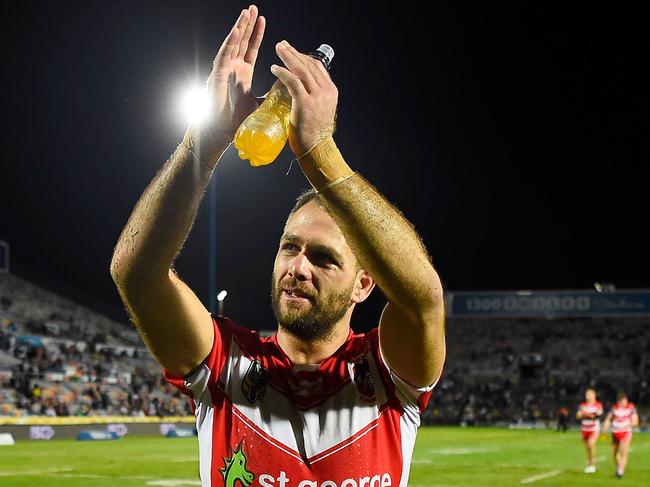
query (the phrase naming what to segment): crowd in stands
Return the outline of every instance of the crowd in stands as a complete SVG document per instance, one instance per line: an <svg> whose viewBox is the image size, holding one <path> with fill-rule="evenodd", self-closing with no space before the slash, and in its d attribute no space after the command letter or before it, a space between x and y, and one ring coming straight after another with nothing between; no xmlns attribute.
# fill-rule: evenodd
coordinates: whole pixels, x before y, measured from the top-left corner
<svg viewBox="0 0 650 487"><path fill-rule="evenodd" d="M423 416L423 422L445 424L535 424L539 426L554 426L562 409L568 409L570 426L587 387L594 387L606 408L612 405L619 390L626 391L639 410L642 422L650 420L650 359L646 351L650 349L650 320L639 318L555 318L551 319L505 318L449 318L447 325L447 359L444 372Z"/></svg>
<svg viewBox="0 0 650 487"><path fill-rule="evenodd" d="M187 399L162 379L160 368L143 346L136 333L123 324L113 322L82 307L9 274L0 274L0 416L80 416L103 415L144 416L182 416L191 414Z"/></svg>
<svg viewBox="0 0 650 487"><path fill-rule="evenodd" d="M612 405L619 390L624 390L638 407L642 422L650 420L650 390L647 385L650 374L650 320L639 318L555 318L551 319L497 318L449 318L447 324L447 358L443 374L423 415L424 424L450 424L481 425L488 424L554 426L560 412L569 410L569 425L587 387L594 387L607 408ZM131 327L115 322L10 274L0 274L0 416L48 415L53 416L117 415L140 416L171 416L191 414L188 400L163 380L160 367L142 345L140 338Z"/></svg>

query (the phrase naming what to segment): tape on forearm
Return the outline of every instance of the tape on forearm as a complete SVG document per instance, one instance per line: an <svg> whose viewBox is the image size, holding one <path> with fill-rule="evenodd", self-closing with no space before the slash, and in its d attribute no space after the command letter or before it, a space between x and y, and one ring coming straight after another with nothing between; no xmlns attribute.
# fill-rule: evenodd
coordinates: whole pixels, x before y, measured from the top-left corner
<svg viewBox="0 0 650 487"><path fill-rule="evenodd" d="M318 191L329 188L346 180L355 174L345 161L342 156L332 137L327 137L316 144L304 154L297 159L304 173L314 188Z"/></svg>
<svg viewBox="0 0 650 487"><path fill-rule="evenodd" d="M213 171L219 159L228 147L232 140L221 134L216 133L202 134L191 126L186 133L180 145L180 147L188 151L201 166L211 172ZM205 138L208 142L201 144L202 138Z"/></svg>
<svg viewBox="0 0 650 487"><path fill-rule="evenodd" d="M356 174L356 172L354 172L346 176L341 177L319 189L318 192L321 192L329 189L347 180Z"/></svg>

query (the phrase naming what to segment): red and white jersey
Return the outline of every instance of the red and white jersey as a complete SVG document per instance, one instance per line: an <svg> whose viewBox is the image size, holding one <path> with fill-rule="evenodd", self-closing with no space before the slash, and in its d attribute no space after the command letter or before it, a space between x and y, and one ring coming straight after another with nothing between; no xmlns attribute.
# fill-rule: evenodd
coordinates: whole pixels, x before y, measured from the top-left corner
<svg viewBox="0 0 650 487"><path fill-rule="evenodd" d="M634 404L629 401L625 407L624 407L617 403L612 406L611 411L612 417L611 430L613 433L618 432L632 432L632 419L633 415L637 414L636 408Z"/></svg>
<svg viewBox="0 0 650 487"><path fill-rule="evenodd" d="M592 419L592 418L585 417L581 418L581 431L589 432L600 431L600 420L597 418L603 415L603 407L601 402L597 401L590 403L585 401L580 404L579 410L582 414L595 415L596 417Z"/></svg>
<svg viewBox="0 0 650 487"><path fill-rule="evenodd" d="M201 484L205 487L242 485L248 487L406 487L420 414L429 400L432 387L417 389L407 384L388 369L382 360L376 328L366 334L350 334L346 342L333 355L316 365L294 366L279 346L275 336L261 339L256 332L239 326L227 318L214 317L215 337L213 348L203 364L185 378L176 377L165 370L165 378L192 398L199 440Z"/></svg>

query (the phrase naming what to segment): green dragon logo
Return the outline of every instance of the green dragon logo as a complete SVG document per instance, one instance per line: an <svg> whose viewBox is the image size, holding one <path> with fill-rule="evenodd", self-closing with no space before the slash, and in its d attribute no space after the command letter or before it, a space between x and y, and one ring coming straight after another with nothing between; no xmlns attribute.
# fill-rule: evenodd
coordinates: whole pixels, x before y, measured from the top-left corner
<svg viewBox="0 0 650 487"><path fill-rule="evenodd" d="M224 478L224 487L236 487L236 482L238 479L243 487L249 487L252 483L254 479L254 474L246 469L247 458L242 443L240 444L229 459L224 459L224 467L220 468L219 470Z"/></svg>

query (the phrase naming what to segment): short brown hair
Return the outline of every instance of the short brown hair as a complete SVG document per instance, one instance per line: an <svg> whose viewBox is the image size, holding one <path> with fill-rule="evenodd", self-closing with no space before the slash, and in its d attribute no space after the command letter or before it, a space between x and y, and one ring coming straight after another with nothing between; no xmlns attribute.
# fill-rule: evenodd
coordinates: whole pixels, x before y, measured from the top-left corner
<svg viewBox="0 0 650 487"><path fill-rule="evenodd" d="M317 200L320 205L325 206L320 199L320 194L313 188L308 188L310 189L303 190L296 199L295 203L289 214L287 218L288 219L300 209L308 203L312 201Z"/></svg>

